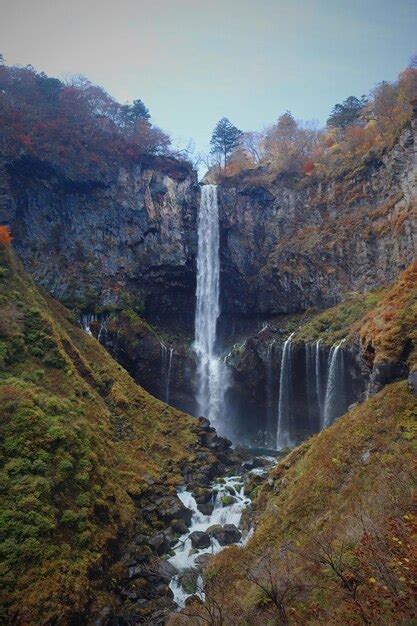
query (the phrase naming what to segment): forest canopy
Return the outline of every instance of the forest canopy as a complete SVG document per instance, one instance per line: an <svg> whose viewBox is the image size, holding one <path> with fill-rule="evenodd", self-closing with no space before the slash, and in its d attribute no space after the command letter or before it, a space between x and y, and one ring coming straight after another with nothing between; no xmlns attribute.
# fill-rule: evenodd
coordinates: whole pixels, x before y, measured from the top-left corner
<svg viewBox="0 0 417 626"><path fill-rule="evenodd" d="M413 106L417 105L417 57L414 57L395 82L382 82L373 89L368 96L349 96L343 102L335 104L324 128L319 128L317 124L297 121L289 110L279 116L275 124L259 132L244 132L227 158L227 163L222 167L219 158L212 166L210 172L219 178L231 176L245 170L252 170L254 175L267 172L271 175L281 174L298 177L315 175L319 177L331 172L336 172L338 168L354 164L367 155L374 154L393 142L399 130L410 120Z"/></svg>
<svg viewBox="0 0 417 626"><path fill-rule="evenodd" d="M131 104L119 104L102 88L93 84L83 76L77 76L65 82L38 72L31 66L6 66L0 57L0 156L3 160L11 161L24 157L30 157L47 162L67 177L74 180L100 180L110 174L115 166L138 162L144 154L168 154L170 147L170 140L167 134L150 122L150 112L139 98Z"/></svg>

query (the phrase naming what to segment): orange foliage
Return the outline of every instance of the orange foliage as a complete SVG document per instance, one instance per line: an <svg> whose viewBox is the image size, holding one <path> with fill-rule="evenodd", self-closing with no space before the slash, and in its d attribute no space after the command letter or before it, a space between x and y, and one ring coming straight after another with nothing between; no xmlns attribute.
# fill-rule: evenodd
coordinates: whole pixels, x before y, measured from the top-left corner
<svg viewBox="0 0 417 626"><path fill-rule="evenodd" d="M0 226L0 245L8 245L11 243L12 239L11 233L9 227L7 226Z"/></svg>
<svg viewBox="0 0 417 626"><path fill-rule="evenodd" d="M307 159L303 165L302 170L303 174L307 175L311 173L314 169L315 166L313 161L311 159Z"/></svg>

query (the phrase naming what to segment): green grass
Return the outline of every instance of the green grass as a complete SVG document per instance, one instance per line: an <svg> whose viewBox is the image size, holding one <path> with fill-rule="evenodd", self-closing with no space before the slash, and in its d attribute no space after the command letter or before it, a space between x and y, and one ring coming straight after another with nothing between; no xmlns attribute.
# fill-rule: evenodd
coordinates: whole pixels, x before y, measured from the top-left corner
<svg viewBox="0 0 417 626"><path fill-rule="evenodd" d="M3 622L32 624L65 623L69 615L83 610L92 596L97 597L90 571L99 566L107 552L108 543L140 522L136 501L148 487L146 477L164 481L168 488L181 480L180 463L193 458L188 448L195 438L192 429L193 419L156 400L139 387L96 341L77 327L70 312L36 288L7 248L0 249L0 408L1 462L0 485L1 493L0 534Z"/></svg>

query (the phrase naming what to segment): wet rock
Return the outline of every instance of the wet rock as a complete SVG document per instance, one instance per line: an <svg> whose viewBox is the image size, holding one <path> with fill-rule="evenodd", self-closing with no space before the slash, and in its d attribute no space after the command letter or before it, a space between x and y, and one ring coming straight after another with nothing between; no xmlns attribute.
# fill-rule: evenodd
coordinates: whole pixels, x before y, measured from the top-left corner
<svg viewBox="0 0 417 626"><path fill-rule="evenodd" d="M197 487L194 491L194 495L195 499L198 504L205 504L211 501L213 497L213 491L210 489L202 487Z"/></svg>
<svg viewBox="0 0 417 626"><path fill-rule="evenodd" d="M144 564L138 564L128 568L128 579L132 580L136 578L141 577L145 579L154 585L163 584L168 584L177 572L176 568L170 563L161 559L154 559L152 562Z"/></svg>
<svg viewBox="0 0 417 626"><path fill-rule="evenodd" d="M186 570L179 575L178 579L182 587L186 593L191 594L195 594L197 590L197 584L199 573L197 569L190 569Z"/></svg>
<svg viewBox="0 0 417 626"><path fill-rule="evenodd" d="M160 499L157 510L158 517L165 522L168 523L175 519L181 519L188 525L190 524L192 516L192 511L185 506L177 496L168 496L168 497Z"/></svg>
<svg viewBox="0 0 417 626"><path fill-rule="evenodd" d="M211 541L210 536L206 532L200 531L193 531L189 536L193 548L201 549L210 547Z"/></svg>
<svg viewBox="0 0 417 626"><path fill-rule="evenodd" d="M242 464L242 468L247 471L268 466L270 464L268 460L264 458L260 457L252 457L251 459L247 460Z"/></svg>
<svg viewBox="0 0 417 626"><path fill-rule="evenodd" d="M210 421L206 418L202 417L199 417L197 420L198 428L199 430L208 432L214 430L210 425Z"/></svg>
<svg viewBox="0 0 417 626"><path fill-rule="evenodd" d="M209 554L201 554L195 558L194 564L199 573L202 573L207 568L211 555Z"/></svg>
<svg viewBox="0 0 417 626"><path fill-rule="evenodd" d="M152 537L149 541L149 544L158 555L161 556L167 553L171 549L172 541L165 533L161 532Z"/></svg>
<svg viewBox="0 0 417 626"><path fill-rule="evenodd" d="M188 532L188 528L184 520L180 519L175 519L171 522L170 527L170 529L176 534L182 535Z"/></svg>
<svg viewBox="0 0 417 626"><path fill-rule="evenodd" d="M237 501L235 497L230 495L224 495L221 499L222 506L224 507L229 506L233 504Z"/></svg>
<svg viewBox="0 0 417 626"><path fill-rule="evenodd" d="M232 545L230 544L236 543L241 540L242 535L241 531L233 524L227 524L223 526L219 525L212 526L208 530L208 534L211 530L210 535L212 536L218 541L221 546Z"/></svg>
<svg viewBox="0 0 417 626"><path fill-rule="evenodd" d="M185 602L185 606L187 607L195 603L202 604L204 604L203 603L202 599L198 596L194 594L186 598Z"/></svg>
<svg viewBox="0 0 417 626"><path fill-rule="evenodd" d="M213 512L214 508L214 504L210 503L207 503L203 504L198 504L197 507L200 512L204 515L211 515Z"/></svg>

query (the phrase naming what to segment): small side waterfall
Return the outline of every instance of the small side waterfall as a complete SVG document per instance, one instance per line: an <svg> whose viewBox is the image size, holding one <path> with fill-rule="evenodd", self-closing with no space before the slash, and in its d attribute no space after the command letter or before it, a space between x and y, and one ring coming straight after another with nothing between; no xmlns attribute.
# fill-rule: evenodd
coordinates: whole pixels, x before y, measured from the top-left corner
<svg viewBox="0 0 417 626"><path fill-rule="evenodd" d="M321 346L321 340L319 339L314 343L315 363L315 374L316 396L319 410L320 426L321 430L324 426L324 395L326 376L326 372L324 367L323 369L323 360Z"/></svg>
<svg viewBox="0 0 417 626"><path fill-rule="evenodd" d="M98 341L105 337L107 330L108 313L97 314L99 315L88 313L90 314L84 314L79 318L79 322L84 331L91 336L93 336L93 333L91 327L92 324L99 324L97 336Z"/></svg>
<svg viewBox="0 0 417 626"><path fill-rule="evenodd" d="M79 320L81 325L85 332L91 336L93 334L91 330L91 324L97 321L97 316L94 314L82 314L80 320Z"/></svg>
<svg viewBox="0 0 417 626"><path fill-rule="evenodd" d="M329 364L326 390L323 413L323 427L328 427L338 415L338 407L344 404L344 356L341 347L345 340L343 340L332 346L329 356Z"/></svg>
<svg viewBox="0 0 417 626"><path fill-rule="evenodd" d="M290 412L291 404L292 362L291 356L292 350L292 345L291 341L294 334L293 332L286 340L283 347L281 362L279 395L278 410L277 443L278 450L292 445L290 434L290 421L291 417Z"/></svg>
<svg viewBox="0 0 417 626"><path fill-rule="evenodd" d="M273 421L275 417L274 404L274 387L273 364L274 355L275 341L273 341L267 346L266 363L266 375L265 379L266 383L265 395L266 399L267 421L267 426L268 430L273 428Z"/></svg>
<svg viewBox="0 0 417 626"><path fill-rule="evenodd" d="M216 346L217 322L220 312L219 297L220 293L219 220L216 185L204 185L201 190L201 199L198 217L197 287L196 292L195 338L194 347L197 358L197 397L198 413L209 418L216 427L222 427L220 423L224 410L225 393L228 386L228 368L221 358Z"/></svg>
<svg viewBox="0 0 417 626"><path fill-rule="evenodd" d="M307 409L310 427L313 432L316 428L317 424L317 409L318 403L316 383L316 362L315 345L306 343L305 346L305 366L306 388L306 395Z"/></svg>
<svg viewBox="0 0 417 626"><path fill-rule="evenodd" d="M170 382L172 366L172 363L174 351L173 347L168 348L161 340L160 344L161 348L161 378L163 385L164 396L163 398L166 403L169 403Z"/></svg>

